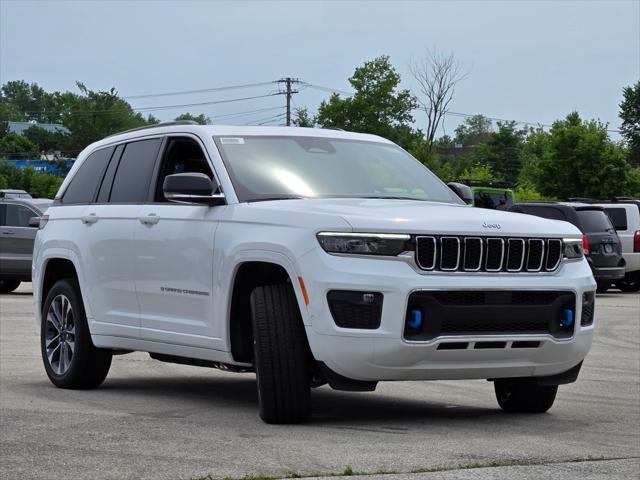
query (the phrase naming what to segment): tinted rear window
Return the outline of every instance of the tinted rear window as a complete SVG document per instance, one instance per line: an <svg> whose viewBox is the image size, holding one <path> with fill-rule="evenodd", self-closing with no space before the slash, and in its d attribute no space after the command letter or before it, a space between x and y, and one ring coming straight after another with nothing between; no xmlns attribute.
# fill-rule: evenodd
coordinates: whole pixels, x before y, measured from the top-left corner
<svg viewBox="0 0 640 480"><path fill-rule="evenodd" d="M113 147L97 150L87 157L73 177L62 198L62 203L69 204L80 204L89 203L93 201L98 185L113 151Z"/></svg>
<svg viewBox="0 0 640 480"><path fill-rule="evenodd" d="M547 206L537 206L535 207L521 207L524 212L530 214L549 219L567 221L567 217L561 209Z"/></svg>
<svg viewBox="0 0 640 480"><path fill-rule="evenodd" d="M147 198L148 190L151 178L161 141L160 139L151 139L127 144L120 160L111 191L110 202L115 203L143 203Z"/></svg>
<svg viewBox="0 0 640 480"><path fill-rule="evenodd" d="M478 191L474 193L474 206L476 207L493 209L506 210L513 205L512 195L507 192L503 193Z"/></svg>
<svg viewBox="0 0 640 480"><path fill-rule="evenodd" d="M627 221L626 209L622 208L604 208L611 221L613 225L616 230L627 230L628 226Z"/></svg>
<svg viewBox="0 0 640 480"><path fill-rule="evenodd" d="M611 230L613 227L607 215L604 211L596 210L578 210L577 214L580 221L583 232L603 232Z"/></svg>

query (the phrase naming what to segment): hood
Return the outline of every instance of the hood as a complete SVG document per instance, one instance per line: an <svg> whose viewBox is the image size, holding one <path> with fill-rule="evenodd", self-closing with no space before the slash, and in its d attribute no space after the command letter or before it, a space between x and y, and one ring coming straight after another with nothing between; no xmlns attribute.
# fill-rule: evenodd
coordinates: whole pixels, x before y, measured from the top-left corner
<svg viewBox="0 0 640 480"><path fill-rule="evenodd" d="M366 232L382 232L440 234L446 233L460 235L533 236L548 237L581 236L581 232L569 222L545 219L531 215L471 207L472 206L422 201L389 199L363 199L337 198L335 199L314 199L284 200L250 203L249 207L300 214L308 213L325 214L339 216L351 226L353 231Z"/></svg>

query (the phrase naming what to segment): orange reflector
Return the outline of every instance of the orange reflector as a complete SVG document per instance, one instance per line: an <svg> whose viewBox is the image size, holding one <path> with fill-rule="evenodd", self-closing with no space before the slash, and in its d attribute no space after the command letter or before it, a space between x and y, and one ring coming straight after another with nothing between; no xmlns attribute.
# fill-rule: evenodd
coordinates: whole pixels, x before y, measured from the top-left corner
<svg viewBox="0 0 640 480"><path fill-rule="evenodd" d="M299 282L303 296L305 303L305 305L309 305L310 302L303 278L302 277L298 277Z"/></svg>

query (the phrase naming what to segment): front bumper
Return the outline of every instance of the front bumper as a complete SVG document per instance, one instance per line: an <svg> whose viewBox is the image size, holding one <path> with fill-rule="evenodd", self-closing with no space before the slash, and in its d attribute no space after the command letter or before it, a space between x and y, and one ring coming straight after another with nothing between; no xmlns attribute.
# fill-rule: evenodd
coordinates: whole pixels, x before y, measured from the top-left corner
<svg viewBox="0 0 640 480"><path fill-rule="evenodd" d="M345 377L361 381L400 380L476 379L553 375L569 370L584 359L591 346L594 326L580 327L582 293L595 290L596 285L586 260L563 263L554 273L419 273L408 263L397 259L363 258L329 255L319 249L315 249L298 259L298 267L304 279L311 300L303 316L311 350L316 360L324 362L331 370ZM420 290L567 290L576 293L575 330L570 338L558 339L546 334L472 335L449 337L443 336L427 341L407 341L403 335L408 298L411 293ZM327 292L335 289L382 293L384 297L380 327L374 330L365 330L342 328L335 324L327 303ZM439 344L452 341L468 343L466 348L455 350L438 349ZM476 342L503 342L502 348L475 348ZM513 343L524 341L539 342L537 348L515 348Z"/></svg>

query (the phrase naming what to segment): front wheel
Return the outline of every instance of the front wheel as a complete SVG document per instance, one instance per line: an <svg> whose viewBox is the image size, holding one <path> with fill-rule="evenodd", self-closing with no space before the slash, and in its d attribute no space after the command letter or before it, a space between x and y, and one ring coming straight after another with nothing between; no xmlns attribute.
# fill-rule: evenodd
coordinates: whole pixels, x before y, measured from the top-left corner
<svg viewBox="0 0 640 480"><path fill-rule="evenodd" d="M53 384L60 388L77 389L90 389L99 386L104 380L109 370L112 358L111 351L97 348L93 345L89 330L77 280L73 279L64 279L55 283L49 292L43 306L41 330L41 351L46 373Z"/></svg>
<svg viewBox="0 0 640 480"><path fill-rule="evenodd" d="M501 408L505 411L513 413L543 413L550 409L554 402L558 389L558 385L550 386L539 386L534 378L518 378L514 379L502 379L494 381L494 387L497 400Z"/></svg>
<svg viewBox="0 0 640 480"><path fill-rule="evenodd" d="M0 280L0 293L8 293L12 292L17 289L21 282L17 280Z"/></svg>
<svg viewBox="0 0 640 480"><path fill-rule="evenodd" d="M254 365L256 371L260 416L266 423L280 424L305 422L310 418L311 412L310 390L311 386L310 354L305 332L294 293L290 285L279 284L256 287L251 294L250 301L254 340Z"/></svg>

